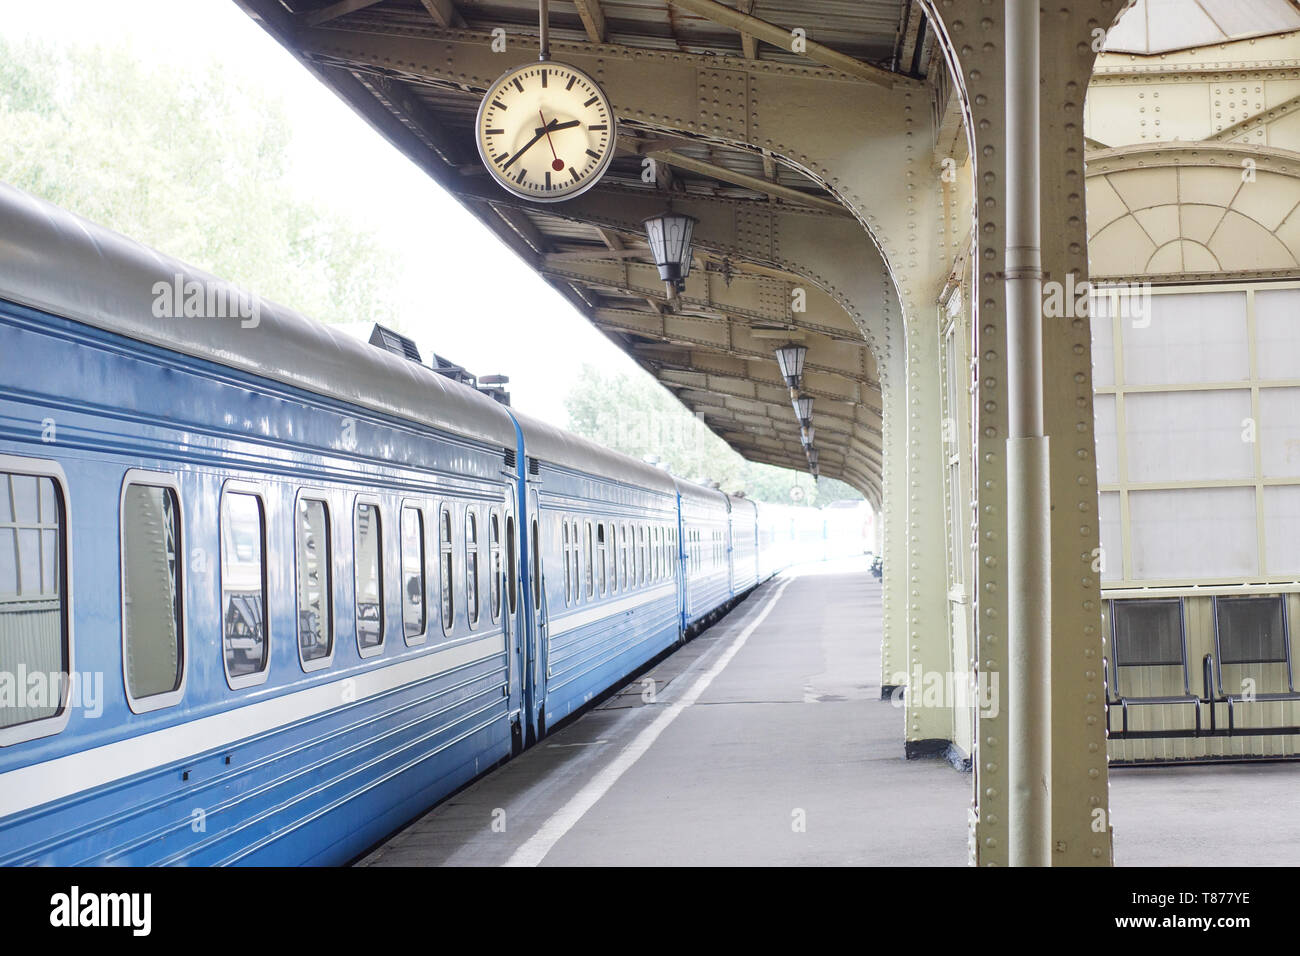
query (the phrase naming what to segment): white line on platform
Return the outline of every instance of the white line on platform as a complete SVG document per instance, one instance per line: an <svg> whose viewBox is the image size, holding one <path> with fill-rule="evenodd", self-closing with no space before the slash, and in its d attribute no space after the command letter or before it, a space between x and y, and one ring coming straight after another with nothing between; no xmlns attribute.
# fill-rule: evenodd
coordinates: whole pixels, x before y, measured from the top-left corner
<svg viewBox="0 0 1300 956"><path fill-rule="evenodd" d="M551 850L612 787L654 743L663 732L681 713L698 699L766 618L793 578L787 577L755 617L737 636L705 674L700 676L684 695L673 702L620 753L563 806L546 820L534 835L518 848L506 862L505 866L537 866Z"/></svg>

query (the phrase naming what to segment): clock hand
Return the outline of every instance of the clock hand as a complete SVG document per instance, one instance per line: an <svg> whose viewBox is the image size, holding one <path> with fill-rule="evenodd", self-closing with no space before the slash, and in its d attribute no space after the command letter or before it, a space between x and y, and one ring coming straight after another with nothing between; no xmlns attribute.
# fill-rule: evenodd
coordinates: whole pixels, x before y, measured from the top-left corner
<svg viewBox="0 0 1300 956"><path fill-rule="evenodd" d="M545 135L545 129L533 135L535 136L512 156L502 167L502 171L508 170L513 163L517 160L534 145Z"/></svg>
<svg viewBox="0 0 1300 956"><path fill-rule="evenodd" d="M550 136L550 125L548 125L541 110L539 108L539 118L542 120L544 132L553 155L552 168L557 171L563 170L565 164L563 160L559 159ZM553 122L558 124L558 120Z"/></svg>
<svg viewBox="0 0 1300 956"><path fill-rule="evenodd" d="M534 132L540 135L546 131L552 132L575 127L581 125L581 121L577 120L561 123L557 120L553 120L548 126L536 128Z"/></svg>

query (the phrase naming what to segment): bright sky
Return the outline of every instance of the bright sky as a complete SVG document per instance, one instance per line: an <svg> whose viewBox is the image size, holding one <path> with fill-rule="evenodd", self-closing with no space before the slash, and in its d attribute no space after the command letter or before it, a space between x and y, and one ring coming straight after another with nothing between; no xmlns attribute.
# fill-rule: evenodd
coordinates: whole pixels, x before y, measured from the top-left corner
<svg viewBox="0 0 1300 956"><path fill-rule="evenodd" d="M0 0L0 34L12 39L30 35L54 43L129 43L145 65L189 65L218 57L238 79L270 90L283 98L295 123L291 175L321 206L337 207L374 231L384 245L407 254L400 293L405 327L417 340L426 359L433 350L479 374L507 373L515 406L562 427L568 422L562 399L583 361L644 375L635 364L512 253L486 228L344 105L229 0L63 0L35 4L21 0Z"/></svg>

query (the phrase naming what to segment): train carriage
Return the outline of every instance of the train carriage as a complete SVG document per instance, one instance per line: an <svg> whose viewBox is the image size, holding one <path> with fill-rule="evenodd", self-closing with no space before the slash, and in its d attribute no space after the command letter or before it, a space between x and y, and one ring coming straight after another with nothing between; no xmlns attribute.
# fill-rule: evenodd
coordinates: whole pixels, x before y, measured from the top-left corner
<svg viewBox="0 0 1300 956"><path fill-rule="evenodd" d="M756 503L744 497L731 495L729 499L730 508L729 533L731 564L731 595L735 597L746 593L759 583L758 552L758 516Z"/></svg>
<svg viewBox="0 0 1300 956"><path fill-rule="evenodd" d="M731 599L731 574L728 550L730 529L729 497L721 491L675 478L681 518L682 553L685 564L682 602L683 626L689 630L712 618Z"/></svg>
<svg viewBox="0 0 1300 956"><path fill-rule="evenodd" d="M530 528L536 528L541 586L534 659L539 661L537 683L543 698L539 725L555 724L674 644L681 636L678 589L676 491L671 477L663 471L517 413L528 463L527 494Z"/></svg>

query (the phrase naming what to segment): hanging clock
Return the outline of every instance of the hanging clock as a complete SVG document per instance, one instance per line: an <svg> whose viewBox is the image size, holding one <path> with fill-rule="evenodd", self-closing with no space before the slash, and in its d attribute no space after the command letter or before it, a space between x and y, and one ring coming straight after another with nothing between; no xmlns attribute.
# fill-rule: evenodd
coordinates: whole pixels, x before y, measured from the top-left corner
<svg viewBox="0 0 1300 956"><path fill-rule="evenodd" d="M544 202L556 202L572 198L593 187L608 168L615 150L616 119L607 96L595 80L577 68L547 59L511 69L496 81L486 92L477 114L476 133L479 152L489 172L508 191L523 198Z"/></svg>

